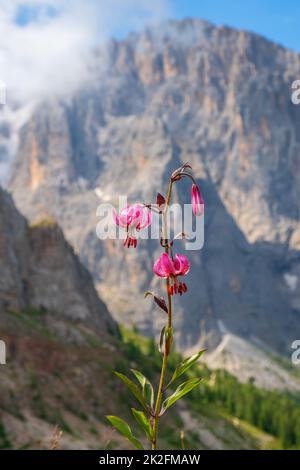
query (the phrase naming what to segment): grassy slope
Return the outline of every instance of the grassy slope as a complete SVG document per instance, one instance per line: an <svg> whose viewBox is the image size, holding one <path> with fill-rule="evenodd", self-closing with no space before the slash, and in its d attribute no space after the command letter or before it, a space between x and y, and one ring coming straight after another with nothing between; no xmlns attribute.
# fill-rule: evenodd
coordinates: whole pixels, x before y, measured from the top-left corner
<svg viewBox="0 0 300 470"><path fill-rule="evenodd" d="M104 414L116 414L133 423L128 410L129 406L136 406L129 393L113 374L111 370L127 371L129 366L139 369L152 380L156 382L158 378L160 358L154 343L132 332L122 331L122 340L103 334L97 334L83 325L71 326L60 321L58 329L55 321L42 312L30 309L21 313L2 314L0 337L6 341L8 354L7 365L0 368L0 448L49 448L52 434L56 425L65 432L60 444L61 448L127 448L131 446L123 441L106 422ZM180 448L180 431L184 430L185 447L194 449L217 448L225 448L242 449L279 447L278 441L272 437L226 413L223 408L211 403L203 403L196 397L174 408L170 414L162 419L160 446L164 448ZM171 368L181 359L177 354L173 354L170 360ZM209 371L202 368L197 370L208 377ZM59 334L64 329L64 335Z"/></svg>
<svg viewBox="0 0 300 470"><path fill-rule="evenodd" d="M167 429L166 433L169 437L166 447L171 444L178 449L179 441L179 433L181 429L184 430L186 448L195 449L257 449L280 448L280 444L278 439L243 421L232 416L217 404L213 404L206 402L202 403L196 393L190 400L185 400L182 405L177 406L178 420L178 424L176 433L173 429ZM122 336L126 349L126 357L132 360L134 359L137 367L152 380L157 378L160 368L160 357L154 342L139 335L135 332L122 329ZM209 383L210 372L205 366L201 365L192 370L187 377L200 376L205 377L205 382ZM174 369L181 359L179 354L173 353L170 358L170 370ZM125 372L129 365L124 364L123 372Z"/></svg>

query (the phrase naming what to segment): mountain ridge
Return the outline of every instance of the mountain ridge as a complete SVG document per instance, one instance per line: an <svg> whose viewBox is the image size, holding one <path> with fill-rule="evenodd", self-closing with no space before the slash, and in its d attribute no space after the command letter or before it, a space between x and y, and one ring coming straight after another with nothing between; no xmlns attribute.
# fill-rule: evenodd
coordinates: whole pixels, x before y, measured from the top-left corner
<svg viewBox="0 0 300 470"><path fill-rule="evenodd" d="M290 84L300 72L300 56L252 34L197 22L182 21L162 30L155 28L110 44L95 55L93 66L98 75L93 84L67 99L50 99L37 108L20 133L20 143L9 187L20 210L32 221L37 214L47 211L60 223L66 236L92 274L99 293L116 319L129 325L135 324L143 332L158 332L161 323L146 301L136 311L136 296L151 287L159 290L159 283L152 279L151 264L157 254L143 242L137 252L124 254L118 241L100 241L95 237L97 199L94 191L100 189L103 202L117 203L117 194L127 194L130 201L150 201L166 185L168 174L183 161L190 161L198 178L202 179L202 188L206 202L205 246L201 253L190 253L194 273L190 277L189 296L176 303L176 342L182 350L205 345L213 349L222 340L217 320L224 320L227 327L244 338L256 336L278 352L289 354L292 339L299 334L300 290L300 226L299 222L300 200L300 115L290 98ZM190 190L185 183L174 196L183 203ZM293 290L286 281L287 276L297 279Z"/></svg>
<svg viewBox="0 0 300 470"><path fill-rule="evenodd" d="M54 315L58 324L60 318L69 319L74 322L86 322L105 331L116 331L116 327L105 305L98 297L93 285L91 277L87 270L82 266L70 245L66 242L60 227L51 219L44 219L28 227L26 219L18 212L14 206L11 196L0 188L0 223L1 233L0 260L1 265L0 304L2 311L9 312L20 311L26 309L40 309L47 312L49 316Z"/></svg>

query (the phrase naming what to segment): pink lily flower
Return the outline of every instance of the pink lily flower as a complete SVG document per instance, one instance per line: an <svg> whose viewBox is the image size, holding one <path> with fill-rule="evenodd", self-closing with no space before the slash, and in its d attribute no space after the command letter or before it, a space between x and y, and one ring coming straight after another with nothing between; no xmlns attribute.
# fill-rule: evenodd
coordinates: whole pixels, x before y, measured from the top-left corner
<svg viewBox="0 0 300 470"><path fill-rule="evenodd" d="M192 209L195 216L200 216L203 214L204 210L204 200L201 194L199 187L194 183L192 184L191 195Z"/></svg>
<svg viewBox="0 0 300 470"><path fill-rule="evenodd" d="M190 265L189 261L185 256L181 254L177 254L176 253L174 257L170 257L167 253L162 253L160 257L154 264L153 270L156 275L162 278L170 278L169 293L171 295L179 293L181 295L187 291L187 286L178 279L179 276L184 276L188 273L190 269Z"/></svg>
<svg viewBox="0 0 300 470"><path fill-rule="evenodd" d="M137 245L136 231L137 232L147 227L151 224L152 216L151 212L148 211L147 208L140 204L133 205L128 205L120 211L118 216L114 207L112 212L115 223L119 226L126 229L127 233L127 237L124 241L123 245L128 247L133 246L135 249Z"/></svg>

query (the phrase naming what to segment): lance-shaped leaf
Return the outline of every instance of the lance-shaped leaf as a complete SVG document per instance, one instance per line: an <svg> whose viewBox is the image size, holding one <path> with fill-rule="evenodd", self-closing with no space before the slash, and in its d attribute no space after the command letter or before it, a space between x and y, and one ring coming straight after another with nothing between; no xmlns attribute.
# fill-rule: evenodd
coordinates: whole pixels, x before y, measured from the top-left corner
<svg viewBox="0 0 300 470"><path fill-rule="evenodd" d="M143 450L143 447L140 441L133 435L131 430L128 424L123 420L122 419L112 415L105 416L109 421L119 432L122 435L126 438L133 444L136 449Z"/></svg>
<svg viewBox="0 0 300 470"><path fill-rule="evenodd" d="M143 430L150 441L152 440L153 432L152 428L149 421L146 417L144 413L141 411L139 411L134 408L130 409L132 410L133 415L137 422Z"/></svg>
<svg viewBox="0 0 300 470"><path fill-rule="evenodd" d="M143 396L142 392L137 385L123 374L118 372L114 371L115 375L119 378L124 382L135 397L140 403L147 412L148 410L148 409L145 397Z"/></svg>
<svg viewBox="0 0 300 470"><path fill-rule="evenodd" d="M167 313L168 313L168 309L165 300L161 297L156 296L153 292L147 291L144 295L145 298L149 296L153 296L155 303L163 310Z"/></svg>
<svg viewBox="0 0 300 470"><path fill-rule="evenodd" d="M178 387L173 394L168 397L163 403L162 408L160 414L161 415L177 401L192 390L197 386L199 385L202 379L200 378L193 378L183 383L179 386Z"/></svg>
<svg viewBox="0 0 300 470"><path fill-rule="evenodd" d="M194 365L201 356L206 350L203 350L190 357L185 359L179 364L175 370L171 379L167 387L169 387L174 381L185 373L188 369Z"/></svg>
<svg viewBox="0 0 300 470"><path fill-rule="evenodd" d="M139 371L135 369L131 369L131 371L135 376L141 385L142 387L142 393L145 399L145 400L150 402L150 406L153 407L154 403L154 390L152 385L150 381Z"/></svg>
<svg viewBox="0 0 300 470"><path fill-rule="evenodd" d="M173 340L173 328L164 326L161 331L160 335L159 346L159 351L162 355L164 352L164 346L166 349L166 353L169 354L170 352Z"/></svg>
<svg viewBox="0 0 300 470"><path fill-rule="evenodd" d="M159 346L159 351L162 355L163 353L163 349L165 334L166 326L164 326L161 331L160 335Z"/></svg>

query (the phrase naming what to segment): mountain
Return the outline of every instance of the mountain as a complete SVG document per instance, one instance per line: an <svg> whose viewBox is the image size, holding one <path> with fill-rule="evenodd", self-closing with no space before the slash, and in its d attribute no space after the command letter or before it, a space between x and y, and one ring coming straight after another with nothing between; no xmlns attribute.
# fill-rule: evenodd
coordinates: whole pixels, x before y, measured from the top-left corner
<svg viewBox="0 0 300 470"><path fill-rule="evenodd" d="M155 200L156 191L166 191L167 176L183 162L190 161L200 182L206 203L204 249L200 252L188 252L192 265L188 294L175 302L176 345L183 351L195 350L204 344L213 352L228 332L264 349L290 355L292 341L300 337L300 189L300 111L291 101L291 84L300 74L300 56L254 34L213 25L195 18L151 27L122 41L111 40L105 47L95 50L90 65L92 80L73 96L51 97L37 106L19 132L19 142L8 187L19 209L33 222L40 216L50 216L57 220L66 237L92 275L98 291L116 320L127 325L136 325L143 333L157 332L161 324L160 314L142 294L146 289L159 290L160 283L153 279L152 264L159 251L153 251L153 244L142 240L137 251L124 251L120 241L97 239L95 232L97 223L96 210L100 202L117 204L119 195L127 195L130 202ZM189 203L189 185L176 186L176 199Z"/></svg>
<svg viewBox="0 0 300 470"><path fill-rule="evenodd" d="M17 211L9 194L0 189L0 265L1 269L0 292L0 339L6 343L6 364L1 366L0 448L14 447L49 448L52 434L56 424L67 433L63 441L64 448L74 448L78 446L97 445L95 436L76 439L72 434L70 421L75 429L80 423L80 409L85 407L78 400L80 387L80 399L86 402L85 408L94 407L92 414L96 426L103 417L104 403L109 409L113 394L109 385L111 374L109 363L119 360L116 346L118 329L105 305L98 297L90 275L82 265L71 247L65 240L59 227L51 219L45 219L30 227L23 216ZM101 396L91 394L91 385L93 381L101 392ZM88 342L94 339L98 349L92 349ZM99 433L104 436L106 427ZM102 360L97 359L100 353Z"/></svg>
<svg viewBox="0 0 300 470"><path fill-rule="evenodd" d="M90 275L80 262L71 247L65 240L62 232L55 222L50 219L45 219L34 225L28 226L26 220L16 209L11 198L7 193L0 189L0 214L1 248L0 264L1 268L0 295L0 307L2 311L8 312L19 311L29 308L40 309L48 313L50 321L58 326L61 319L68 319L72 322L85 322L105 332L116 330L116 325L109 313L106 306L99 298L94 288L92 279Z"/></svg>
<svg viewBox="0 0 300 470"><path fill-rule="evenodd" d="M129 448L129 444L112 431L105 418L105 414L116 413L131 422L128 404L132 406L132 397L122 383L112 374L112 370L127 371L129 365L143 371L157 386L161 363L161 356L154 341L117 327L104 304L97 296L91 277L81 264L55 222L48 218L30 226L16 209L9 194L0 189L0 264L1 268L0 295L0 340L5 341L7 354L6 363L1 365L0 396L0 449L48 449L55 445L62 449L82 449ZM284 373L283 366L274 368L274 358L268 364L277 383L261 383L266 388L289 388L290 394L261 390L252 383L241 384L231 376L220 371L213 373L202 363L193 373L196 378L200 375L206 379L193 398L172 409L171 414L161 422L160 448L180 448L180 430L184 428L186 448L199 449L251 449L298 445L299 404L295 395L299 387L300 380L291 370ZM180 360L178 353L172 353L167 373L170 375ZM267 429L260 415L266 416L266 405L274 423L273 429ZM254 414L249 413L249 398L257 396ZM232 389L237 393L236 410L231 408ZM293 407L288 425L280 419ZM242 340L227 334L226 341L235 344ZM265 356L259 354L260 369L265 364ZM257 351L251 350L252 359L256 360ZM208 362L213 365L215 358L211 355ZM263 373L270 382L271 374ZM224 350L222 342L217 349ZM62 435L55 444L60 431ZM281 425L276 424L279 418Z"/></svg>
<svg viewBox="0 0 300 470"><path fill-rule="evenodd" d="M63 433L58 443L59 448L70 449L129 448L129 444L112 431L105 419L105 413L117 413L129 419L127 405L131 398L111 372L114 368L122 369L129 364L154 375L156 383L161 360L159 352L153 353L153 343L148 340L124 335L117 328L105 305L97 296L91 277L81 264L56 223L49 218L29 226L23 216L17 211L9 194L0 189L0 264L1 270L0 293L0 339L5 341L7 356L5 365L1 364L0 444L0 449L50 449L59 431ZM259 430L251 431L233 421L233 417L214 413L212 405L210 413L203 416L200 428L198 412L192 416L186 404L163 422L161 445L167 448L178 448L180 439L178 425L186 427L189 431L186 437L194 448L253 448L269 445L275 439ZM218 433L211 431L218 426Z"/></svg>

